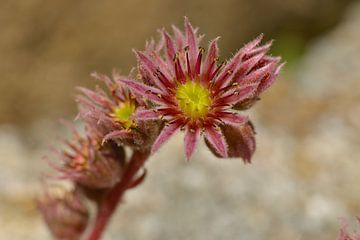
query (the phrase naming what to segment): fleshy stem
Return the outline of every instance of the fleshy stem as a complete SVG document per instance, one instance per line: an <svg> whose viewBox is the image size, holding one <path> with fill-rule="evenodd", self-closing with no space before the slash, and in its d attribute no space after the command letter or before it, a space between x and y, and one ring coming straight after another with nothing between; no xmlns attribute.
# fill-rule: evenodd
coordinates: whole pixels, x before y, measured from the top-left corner
<svg viewBox="0 0 360 240"><path fill-rule="evenodd" d="M124 173L122 180L111 190L107 194L98 206L98 210L93 229L91 231L87 239L88 240L99 240L107 225L112 215L115 211L122 197L132 182L138 170L142 167L144 163L148 158L150 154L149 149L144 151L134 151L130 161L127 166Z"/></svg>

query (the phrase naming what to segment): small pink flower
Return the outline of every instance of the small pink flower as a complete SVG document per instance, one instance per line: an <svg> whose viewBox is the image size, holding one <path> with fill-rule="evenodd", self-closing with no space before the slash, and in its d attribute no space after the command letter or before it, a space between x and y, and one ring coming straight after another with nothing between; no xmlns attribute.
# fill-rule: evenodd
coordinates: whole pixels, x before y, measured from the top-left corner
<svg viewBox="0 0 360 240"><path fill-rule="evenodd" d="M120 80L131 78L119 75L117 72L113 72L113 79L107 76L94 73L92 76L106 84L107 90L105 91L99 87L94 91L84 88L78 88L82 94L78 96L79 108L79 115L85 122L88 128L94 136L104 143L109 140L113 140L122 145L127 145L134 148L139 149L149 148L159 133L162 124L158 121L136 121L133 116L137 109L142 107L146 107L146 104L141 97L136 97L124 87Z"/></svg>
<svg viewBox="0 0 360 240"><path fill-rule="evenodd" d="M180 129L185 131L185 153L188 160L192 156L202 134L210 147L219 157L242 157L249 162L255 147L255 141L251 135L252 131L246 130L249 136L239 141L227 139L225 133L229 127L238 129L248 122L247 117L239 114L235 109L242 110L253 104L260 94L272 84L278 75L282 66L279 57L273 57L266 55L271 45L271 41L263 46L258 46L262 38L260 36L240 49L226 64L217 64L218 52L217 38L210 42L206 56L204 48L199 48L200 38L186 17L185 22L185 33L174 27L174 37L170 36L166 31L162 30L162 41L157 46L153 43L149 44L145 52L135 51L138 59L139 71L142 77L143 83L132 80L121 80L136 94L145 98L154 104L151 109L138 109L134 117L138 120L147 120L162 119L167 122L152 147L152 152L156 151L159 147ZM234 153L238 147L244 149L243 141L247 141L248 146L247 153ZM237 132L241 135L241 130Z"/></svg>
<svg viewBox="0 0 360 240"><path fill-rule="evenodd" d="M117 146L115 142L110 141L102 145L97 141L91 137L88 132L83 138L72 126L74 136L72 141L64 140L67 149L60 151L53 149L53 151L62 159L62 165L58 166L50 162L51 166L55 168L60 174L59 179L68 179L73 181L80 186L92 189L107 189L112 187L120 181L125 164L125 152L122 146Z"/></svg>
<svg viewBox="0 0 360 240"><path fill-rule="evenodd" d="M85 230L89 221L89 212L80 193L76 190L70 191L65 190L64 188L59 187L47 190L44 195L37 200L37 204L39 209L42 214L44 219L53 235L57 239L61 240L70 239L79 239Z"/></svg>

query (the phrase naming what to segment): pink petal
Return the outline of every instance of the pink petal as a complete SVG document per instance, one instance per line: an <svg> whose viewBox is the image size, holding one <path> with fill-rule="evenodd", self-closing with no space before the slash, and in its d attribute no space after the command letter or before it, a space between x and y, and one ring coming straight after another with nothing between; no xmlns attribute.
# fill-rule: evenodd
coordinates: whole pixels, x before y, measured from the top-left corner
<svg viewBox="0 0 360 240"><path fill-rule="evenodd" d="M196 36L195 32L192 26L187 17L185 17L185 25L187 40L188 48L189 46L190 64L191 67L192 69L195 64L195 60L196 62L198 48ZM193 72L193 69L192 70Z"/></svg>
<svg viewBox="0 0 360 240"><path fill-rule="evenodd" d="M248 53L251 54L264 53L268 52L273 42L273 40L270 41L265 44L265 45L255 48Z"/></svg>
<svg viewBox="0 0 360 240"><path fill-rule="evenodd" d="M219 74L215 81L217 81L216 88L220 89L227 86L233 80L233 76L237 73L241 66L241 62L244 55L249 53L249 51L250 51L260 43L263 37L263 33L256 38L252 41L247 44L237 52L231 60L230 60Z"/></svg>
<svg viewBox="0 0 360 240"><path fill-rule="evenodd" d="M163 35L165 40L166 46L166 50L167 56L169 60L169 61L173 61L176 52L173 40L172 39L166 31L163 31Z"/></svg>
<svg viewBox="0 0 360 240"><path fill-rule="evenodd" d="M240 66L242 55L243 57L242 52L239 51L223 68L217 77L216 77L214 81L215 83L214 89L216 89L217 90L227 86L231 81L232 79L232 77Z"/></svg>
<svg viewBox="0 0 360 240"><path fill-rule="evenodd" d="M93 91L82 87L78 87L77 89L91 100L96 103L102 106L107 107L111 107L112 105L111 101L105 97Z"/></svg>
<svg viewBox="0 0 360 240"><path fill-rule="evenodd" d="M173 83L168 80L167 78L161 70L154 63L149 57L139 51L135 51L135 53L141 66L144 67L149 74L149 76L152 80L156 86L157 86L165 92L167 92L169 87L170 88L174 87Z"/></svg>
<svg viewBox="0 0 360 240"><path fill-rule="evenodd" d="M261 81L264 76L265 78L266 74L272 73L273 70L276 65L280 60L280 58L276 58L264 66L252 72L248 75L243 78L241 78L237 81L241 84L252 83L256 82L261 83L258 81Z"/></svg>
<svg viewBox="0 0 360 240"><path fill-rule="evenodd" d="M171 60L171 63L167 62L167 60L163 59L161 55L159 54L154 54L153 56L153 60L156 65L157 65L159 70L156 71L156 75L158 78L159 76L161 81L165 80L169 86L167 87L171 88L170 87L174 88L175 87L174 80L175 76L175 72L174 67L173 60Z"/></svg>
<svg viewBox="0 0 360 240"><path fill-rule="evenodd" d="M233 80L233 76L237 73L238 70L241 66L242 57L259 44L263 36L262 34L239 50L225 66L216 78L215 81L216 85L214 86L215 90L217 90L228 86L229 83Z"/></svg>
<svg viewBox="0 0 360 240"><path fill-rule="evenodd" d="M185 152L187 160L189 160L193 154L199 141L200 137L200 129L198 128L194 128L188 127L186 132L185 135L184 141L185 147Z"/></svg>
<svg viewBox="0 0 360 240"><path fill-rule="evenodd" d="M215 80L216 84L214 88L217 90L227 86L233 79L234 74L236 73L241 66L241 62L244 55L246 54L260 43L263 37L262 33L255 39L249 43L247 44L236 53L232 59L228 62Z"/></svg>
<svg viewBox="0 0 360 240"><path fill-rule="evenodd" d="M164 127L160 134L153 144L151 152L153 153L157 151L161 146L163 144L173 135L175 134L180 127L180 122L174 122Z"/></svg>
<svg viewBox="0 0 360 240"><path fill-rule="evenodd" d="M217 114L218 116L219 114L219 119L226 124L237 126L244 124L248 121L248 117L237 114L239 113L232 112L228 112L224 111Z"/></svg>
<svg viewBox="0 0 360 240"><path fill-rule="evenodd" d="M138 120L152 120L159 119L160 115L159 113L153 110L145 109L141 109L143 110L139 110L134 114L134 118Z"/></svg>
<svg viewBox="0 0 360 240"><path fill-rule="evenodd" d="M220 129L217 129L213 126L209 126L205 128L205 137L206 139L216 151L217 153L223 157L227 157L227 147L225 139Z"/></svg>
<svg viewBox="0 0 360 240"><path fill-rule="evenodd" d="M277 67L275 71L269 78L264 81L263 81L260 83L257 91L260 93L264 91L273 84L276 79L278 76L282 68L285 64L284 62Z"/></svg>
<svg viewBox="0 0 360 240"><path fill-rule="evenodd" d="M248 74L249 71L264 57L266 53L260 53L254 56L242 63L241 62L241 66L237 72L234 79L236 81L240 81L240 78L247 74Z"/></svg>
<svg viewBox="0 0 360 240"><path fill-rule="evenodd" d="M105 83L108 88L110 89L113 85L113 81L106 75L100 74L96 72L92 72L94 73L91 73L91 76L98 80L99 80Z"/></svg>
<svg viewBox="0 0 360 240"><path fill-rule="evenodd" d="M185 39L182 33L176 26L172 25L173 33L174 31L175 38L177 49L177 51L183 50L184 46Z"/></svg>
<svg viewBox="0 0 360 240"><path fill-rule="evenodd" d="M217 42L219 38L218 36L217 38L216 38L210 42L208 49L208 52L206 57L205 64L203 70L203 74L205 75L203 80L206 82L210 81L209 77L211 76L216 67L216 61L218 57L218 46Z"/></svg>
<svg viewBox="0 0 360 240"><path fill-rule="evenodd" d="M229 106L239 102L254 95L257 89L258 84L255 83L247 86L243 86L235 87L234 88L229 90L223 94L220 98L215 101L214 105L217 106L222 106L224 105Z"/></svg>
<svg viewBox="0 0 360 240"><path fill-rule="evenodd" d="M263 34L260 34L260 35L250 42L245 45L244 47L239 50L239 52L247 53L252 51L251 50L255 48L261 41L263 38Z"/></svg>
<svg viewBox="0 0 360 240"><path fill-rule="evenodd" d="M124 83L129 89L138 94L144 97L149 99L149 100L159 104L164 104L164 102L161 97L162 95L162 93L159 89L151 87L142 83L138 82L134 80L127 79L123 79L119 81L123 83Z"/></svg>

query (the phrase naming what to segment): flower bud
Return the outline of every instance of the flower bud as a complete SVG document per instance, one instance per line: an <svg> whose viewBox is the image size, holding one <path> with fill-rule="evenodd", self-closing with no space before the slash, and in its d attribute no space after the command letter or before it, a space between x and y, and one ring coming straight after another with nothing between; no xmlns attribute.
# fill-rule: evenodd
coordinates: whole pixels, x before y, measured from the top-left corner
<svg viewBox="0 0 360 240"><path fill-rule="evenodd" d="M54 168L62 174L59 178L72 180L81 186L84 186L91 189L104 189L113 187L121 179L125 162L125 152L122 146L118 146L115 142L110 141L105 144L101 145L87 134L85 137L81 137L79 133L75 133L74 141L65 141L65 142L69 149L59 153L63 162L62 166Z"/></svg>
<svg viewBox="0 0 360 240"><path fill-rule="evenodd" d="M54 189L50 189L53 191L48 190L41 198L37 199L37 204L40 211L43 217L51 232L56 239L63 240L78 240L81 236L85 230L87 226L89 218L89 212L86 206L83 201L83 199L79 192L75 190L71 191L68 191L62 188L58 188Z"/></svg>
<svg viewBox="0 0 360 240"><path fill-rule="evenodd" d="M237 158L239 157L243 159L245 163L251 163L251 158L254 152L256 147L255 134L254 128L251 122L249 121L246 123L238 126L228 125L223 125L220 127L223 134L225 138L227 145L227 157L233 158ZM214 155L218 157L221 157L208 141L205 142Z"/></svg>

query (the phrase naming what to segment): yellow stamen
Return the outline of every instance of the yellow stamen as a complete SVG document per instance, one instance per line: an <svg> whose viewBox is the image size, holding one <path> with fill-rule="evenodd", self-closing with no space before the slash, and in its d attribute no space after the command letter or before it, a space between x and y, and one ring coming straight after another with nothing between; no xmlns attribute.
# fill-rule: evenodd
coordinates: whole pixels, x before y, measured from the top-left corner
<svg viewBox="0 0 360 240"><path fill-rule="evenodd" d="M129 129L130 127L134 126L135 123L134 122L131 118L132 114L135 112L136 108L135 104L133 102L129 101L122 103L118 106L113 109L113 111L112 115L115 120L116 121L122 124L125 129Z"/></svg>
<svg viewBox="0 0 360 240"><path fill-rule="evenodd" d="M193 119L201 118L206 116L209 110L211 103L210 93L209 93L208 89L199 83L191 81L187 81L185 84L179 85L176 91L176 98L179 106L182 112L189 117Z"/></svg>

